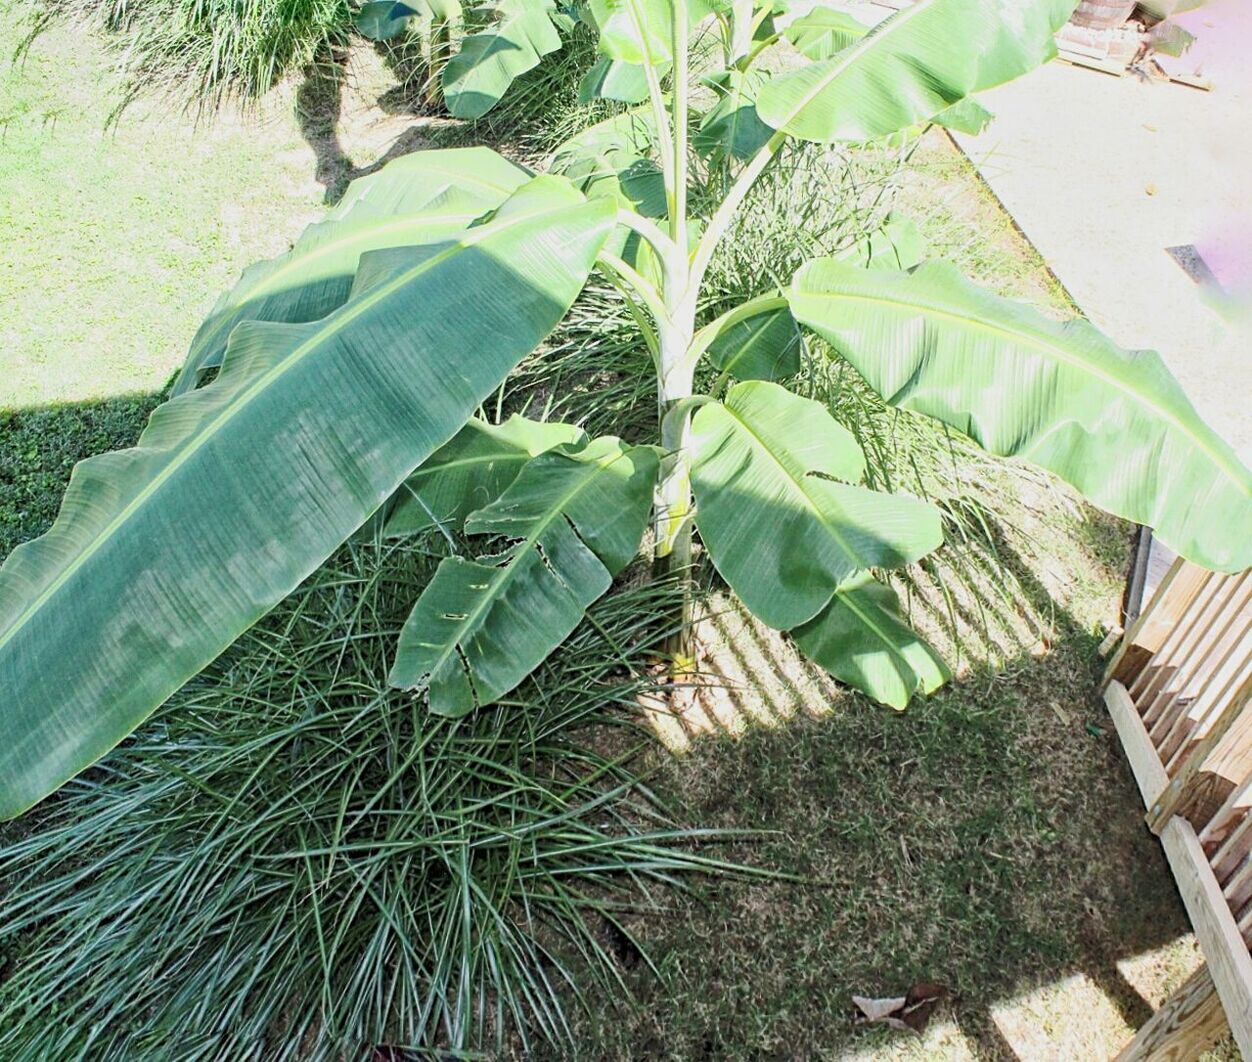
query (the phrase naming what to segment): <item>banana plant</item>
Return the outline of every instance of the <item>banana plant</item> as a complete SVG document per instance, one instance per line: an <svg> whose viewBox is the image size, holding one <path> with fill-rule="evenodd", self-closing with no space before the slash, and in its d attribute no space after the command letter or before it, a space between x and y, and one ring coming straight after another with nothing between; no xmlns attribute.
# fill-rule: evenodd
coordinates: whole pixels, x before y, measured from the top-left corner
<svg viewBox="0 0 1252 1062"><path fill-rule="evenodd" d="M356 13L355 26L362 35L374 41L388 41L412 33L423 45L429 76L428 96L434 101L440 96L454 118L479 119L497 104L517 77L538 65L545 56L563 48L562 33L570 31L575 19L557 8L553 0L496 0L470 9L477 22L473 32L466 32L466 12L459 0L370 0Z"/></svg>
<svg viewBox="0 0 1252 1062"><path fill-rule="evenodd" d="M786 28L773 4L700 0L589 0L604 60L595 82L639 80L643 100L557 150L549 173L535 175L482 148L415 154L354 185L335 214L308 232L285 257L251 268L198 332L174 397L158 409L136 447L80 463L51 532L15 550L0 571L0 816L17 815L105 753L362 526L389 536L441 529L450 543L480 542L481 549L446 556L399 633L390 682L427 699L432 713L453 718L501 699L554 650L646 545L659 571L690 579L695 540L745 607L839 679L896 708L946 681L942 660L908 625L881 573L914 562L942 544L940 514L922 500L865 487L866 456L826 407L790 391L804 330L816 334L890 404L949 425L996 454L1041 465L1111 512L1155 528L1159 539L1198 563L1224 571L1252 567L1252 475L1197 414L1156 354L1124 352L1084 321L1059 323L979 289L942 262L921 262L902 233L876 234L846 256L807 261L786 284L725 309L701 297L707 270L748 195L790 141L864 143L978 108L971 95L1047 62L1074 0L919 0L869 31L822 7ZM608 277L632 312L655 367L659 415L655 439L587 438L576 425L482 419L481 403L561 320L594 270ZM720 33L721 49L700 48L693 64L693 38ZM675 669L689 665L687 637L673 644ZM691 632L690 598L679 629Z"/></svg>

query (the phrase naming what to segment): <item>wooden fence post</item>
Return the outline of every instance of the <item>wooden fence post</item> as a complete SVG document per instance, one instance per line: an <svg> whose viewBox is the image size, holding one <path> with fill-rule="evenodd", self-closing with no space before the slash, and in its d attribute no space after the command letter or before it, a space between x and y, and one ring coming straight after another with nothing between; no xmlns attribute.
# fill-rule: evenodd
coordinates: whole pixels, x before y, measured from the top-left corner
<svg viewBox="0 0 1252 1062"><path fill-rule="evenodd" d="M1184 985L1169 998L1117 1057L1116 1062L1191 1062L1220 1041L1229 1031L1220 1000L1207 967L1203 965Z"/></svg>

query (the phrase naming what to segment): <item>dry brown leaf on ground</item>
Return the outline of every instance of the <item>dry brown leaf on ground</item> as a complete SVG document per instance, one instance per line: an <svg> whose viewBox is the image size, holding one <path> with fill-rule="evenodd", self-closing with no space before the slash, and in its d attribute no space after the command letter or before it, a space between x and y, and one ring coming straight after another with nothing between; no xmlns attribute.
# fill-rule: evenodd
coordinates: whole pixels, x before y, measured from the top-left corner
<svg viewBox="0 0 1252 1062"><path fill-rule="evenodd" d="M906 996L877 998L852 995L852 1001L856 1010L854 1024L884 1023L893 1028L921 1035L937 1006L949 993L944 986L934 983L920 982L911 987Z"/></svg>

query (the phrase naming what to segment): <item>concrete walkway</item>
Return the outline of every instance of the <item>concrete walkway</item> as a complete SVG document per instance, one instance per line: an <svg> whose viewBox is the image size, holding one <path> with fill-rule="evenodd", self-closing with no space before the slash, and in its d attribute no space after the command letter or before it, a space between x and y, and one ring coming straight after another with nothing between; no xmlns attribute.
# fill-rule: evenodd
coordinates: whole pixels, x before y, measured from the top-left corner
<svg viewBox="0 0 1252 1062"><path fill-rule="evenodd" d="M1252 101L1245 47L1252 38L1252 6L1241 0L1223 0L1187 17L1198 43L1183 63L1198 66L1215 87L1210 93L1171 83L1145 83L1133 75L1121 78L1058 62L980 97L997 118L982 135L956 138L1000 200L1085 313L1122 347L1158 349L1205 419L1252 465L1252 338L1245 300L1242 315L1214 296L1213 283L1234 297L1252 287ZM1191 263L1192 273L1213 274L1207 286L1194 280L1178 259Z"/></svg>

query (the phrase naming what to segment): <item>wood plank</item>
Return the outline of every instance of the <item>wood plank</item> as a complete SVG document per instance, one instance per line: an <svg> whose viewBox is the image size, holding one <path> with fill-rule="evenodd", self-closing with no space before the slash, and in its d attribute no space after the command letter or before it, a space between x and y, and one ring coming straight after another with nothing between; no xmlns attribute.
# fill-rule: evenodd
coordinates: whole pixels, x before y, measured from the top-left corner
<svg viewBox="0 0 1252 1062"><path fill-rule="evenodd" d="M1140 712L1146 719L1159 715L1159 722L1152 730L1154 740L1168 764L1169 753L1164 750L1173 735L1169 731L1180 727L1184 713L1199 722L1203 716L1192 709L1199 709L1199 694L1221 669L1225 661L1241 649L1242 634L1238 629L1246 623L1244 612L1252 596L1244 592L1252 585L1247 573L1219 580L1213 596L1200 614L1194 617L1188 647L1177 663L1177 673L1169 685L1157 694L1166 699L1160 710L1139 700ZM1157 740L1157 727L1163 726L1168 718L1172 720L1163 740ZM1175 706L1189 699L1191 703L1175 710ZM1213 666L1214 659L1220 659L1223 663Z"/></svg>
<svg viewBox="0 0 1252 1062"><path fill-rule="evenodd" d="M1151 594L1148 583L1153 555L1153 537L1151 528L1141 525L1138 530L1132 566L1125 595L1123 613L1123 625L1128 627L1137 620Z"/></svg>
<svg viewBox="0 0 1252 1062"><path fill-rule="evenodd" d="M1246 859L1252 846L1252 816L1245 814L1238 824L1215 849L1211 849L1205 841L1204 835L1200 835L1201 845L1205 850L1216 879L1224 888L1226 882Z"/></svg>
<svg viewBox="0 0 1252 1062"><path fill-rule="evenodd" d="M1161 840L1232 1033L1244 1057L1252 1058L1252 958L1200 845L1195 830L1185 819L1173 817L1161 832Z"/></svg>
<svg viewBox="0 0 1252 1062"><path fill-rule="evenodd" d="M1231 842L1252 825L1252 821L1246 813L1252 805L1252 777L1246 776L1199 832L1201 843L1212 862L1214 853ZM1214 868L1220 878L1222 873Z"/></svg>
<svg viewBox="0 0 1252 1062"><path fill-rule="evenodd" d="M1192 1062L1223 1039L1229 1030L1226 1019L1207 967L1202 966L1181 988L1174 993L1139 1031L1131 1042L1117 1057L1116 1062Z"/></svg>
<svg viewBox="0 0 1252 1062"><path fill-rule="evenodd" d="M1206 571L1178 557L1171 565L1146 606L1130 626L1120 648L1109 663L1104 676L1104 683L1115 679L1128 686L1136 679L1142 667L1152 655L1160 649L1165 639L1207 575Z"/></svg>
<svg viewBox="0 0 1252 1062"><path fill-rule="evenodd" d="M1123 636L1124 632L1121 627L1116 626L1109 630L1104 639L1100 644L1097 650L1097 654L1102 658L1106 658L1117 646Z"/></svg>
<svg viewBox="0 0 1252 1062"><path fill-rule="evenodd" d="M1252 713L1244 711L1252 701L1252 674L1249 674L1239 689L1228 698L1202 738L1182 754L1166 787L1149 806L1148 824L1158 834L1171 815L1181 815L1201 830L1252 770Z"/></svg>
<svg viewBox="0 0 1252 1062"><path fill-rule="evenodd" d="M1146 807L1150 808L1158 801L1168 784L1168 778L1144 725L1125 687L1118 680L1111 680L1105 691L1104 698Z"/></svg>
<svg viewBox="0 0 1252 1062"><path fill-rule="evenodd" d="M1088 56L1069 47L1058 48L1058 59L1073 65L1120 77L1127 73L1128 65L1123 61L1115 61L1105 58L1099 58Z"/></svg>
<svg viewBox="0 0 1252 1062"><path fill-rule="evenodd" d="M1214 573L1204 572L1205 576L1197 592L1175 616L1172 627L1159 648L1153 655L1151 663L1129 688L1132 696L1140 706L1149 706L1161 688L1169 685L1176 677L1181 680L1180 667L1199 634L1204 616L1224 583L1223 577ZM1145 709L1142 714L1149 723L1160 713Z"/></svg>

